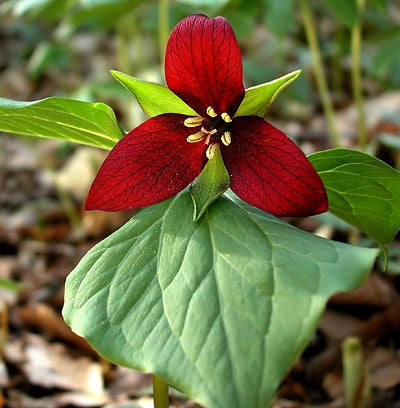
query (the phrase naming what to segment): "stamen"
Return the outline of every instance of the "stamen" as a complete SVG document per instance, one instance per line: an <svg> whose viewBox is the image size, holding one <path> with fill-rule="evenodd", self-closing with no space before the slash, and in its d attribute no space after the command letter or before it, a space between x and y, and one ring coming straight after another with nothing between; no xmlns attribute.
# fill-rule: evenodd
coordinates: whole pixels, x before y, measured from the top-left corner
<svg viewBox="0 0 400 408"><path fill-rule="evenodd" d="M221 118L227 123L233 122L232 121L232 120L228 113L224 112L221 114Z"/></svg>
<svg viewBox="0 0 400 408"><path fill-rule="evenodd" d="M207 114L211 117L216 117L217 115L213 108L210 106L209 106L206 111Z"/></svg>
<svg viewBox="0 0 400 408"><path fill-rule="evenodd" d="M218 143L213 143L211 144L210 144L206 151L206 156L208 159L212 159L215 155L219 147Z"/></svg>
<svg viewBox="0 0 400 408"><path fill-rule="evenodd" d="M226 146L229 146L231 142L231 133L229 131L225 131L221 138L222 143Z"/></svg>
<svg viewBox="0 0 400 408"><path fill-rule="evenodd" d="M192 134L187 137L186 141L190 143L194 143L198 142L202 140L206 137L206 134L204 132L200 131L198 133Z"/></svg>
<svg viewBox="0 0 400 408"><path fill-rule="evenodd" d="M204 119L205 118L199 117L189 117L184 120L184 125L187 127L196 127L201 125Z"/></svg>

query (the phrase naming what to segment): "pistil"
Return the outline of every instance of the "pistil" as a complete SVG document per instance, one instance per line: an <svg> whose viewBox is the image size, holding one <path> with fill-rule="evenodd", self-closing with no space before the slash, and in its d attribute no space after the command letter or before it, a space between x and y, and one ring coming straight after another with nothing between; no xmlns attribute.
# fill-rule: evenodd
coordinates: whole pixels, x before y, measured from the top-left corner
<svg viewBox="0 0 400 408"><path fill-rule="evenodd" d="M215 152L218 147L218 142L215 138L219 137L223 145L228 146L231 144L231 133L227 130L229 124L233 120L227 112L223 112L222 114L218 115L210 105L206 110L209 119L198 116L194 117L189 117L184 120L184 125L189 128L201 126L201 130L188 136L186 140L190 143L196 143L204 140L206 145L208 145L206 152L207 159L211 159L215 154Z"/></svg>

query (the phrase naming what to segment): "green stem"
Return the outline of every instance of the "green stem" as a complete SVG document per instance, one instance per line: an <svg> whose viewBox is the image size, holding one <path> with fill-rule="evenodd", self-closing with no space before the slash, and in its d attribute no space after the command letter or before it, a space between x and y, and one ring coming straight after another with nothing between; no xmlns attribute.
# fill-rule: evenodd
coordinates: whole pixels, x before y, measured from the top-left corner
<svg viewBox="0 0 400 408"><path fill-rule="evenodd" d="M342 47L344 32L343 26L338 25L334 34L334 42L336 46L335 52L332 57L332 87L333 91L340 95L343 91L343 71L341 66L341 62L343 55L343 45Z"/></svg>
<svg viewBox="0 0 400 408"><path fill-rule="evenodd" d="M327 122L332 141L333 147L340 147L340 139L336 124L334 111L328 90L326 76L324 72L320 48L318 43L315 24L308 0L300 0L301 10L306 36L313 58L313 63L317 85Z"/></svg>
<svg viewBox="0 0 400 408"><path fill-rule="evenodd" d="M117 43L117 56L118 66L121 71L126 73L131 74L129 52L129 48L126 37L126 27L124 19L121 19L120 24L117 25L116 37Z"/></svg>
<svg viewBox="0 0 400 408"><path fill-rule="evenodd" d="M169 34L169 4L168 0L159 0L159 19L158 23L159 27L159 44L160 60L163 65L164 62L165 52L165 48L168 40Z"/></svg>
<svg viewBox="0 0 400 408"><path fill-rule="evenodd" d="M365 2L364 0L357 0L358 14L358 20L356 24L352 29L351 36L351 55L352 65L351 69L352 79L352 86L353 96L357 111L357 124L360 149L365 150L367 143L367 129L362 91L361 61L361 52L362 30L362 12L364 8Z"/></svg>
<svg viewBox="0 0 400 408"><path fill-rule="evenodd" d="M154 408L167 408L169 407L169 403L168 384L164 382L161 378L155 375L153 375L153 390Z"/></svg>
<svg viewBox="0 0 400 408"><path fill-rule="evenodd" d="M363 354L362 345L359 338L350 336L345 339L342 344L342 357L344 376L344 386L346 405L347 408L369 408L371 404L370 386L369 385L367 369Z"/></svg>

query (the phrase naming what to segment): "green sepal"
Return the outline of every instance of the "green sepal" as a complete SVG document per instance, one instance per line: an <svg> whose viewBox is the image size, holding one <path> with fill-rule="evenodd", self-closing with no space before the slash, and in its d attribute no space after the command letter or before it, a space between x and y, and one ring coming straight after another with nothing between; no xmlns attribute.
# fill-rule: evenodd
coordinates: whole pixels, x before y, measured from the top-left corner
<svg viewBox="0 0 400 408"><path fill-rule="evenodd" d="M328 196L330 212L361 230L382 245L386 245L391 242L400 228L400 172L378 159L363 152L341 148L322 151L309 155L308 158L320 176L325 186Z"/></svg>
<svg viewBox="0 0 400 408"><path fill-rule="evenodd" d="M56 97L50 97L45 99L31 102L16 101L0 97L0 131L31 136L65 140L72 142L98 147L110 150L125 134L120 128L113 111L109 106L103 103L94 103Z"/></svg>
<svg viewBox="0 0 400 408"><path fill-rule="evenodd" d="M158 84L141 80L120 72L112 70L110 71L112 76L123 85L134 95L142 109L148 116L152 117L166 113L171 113L184 114L190 116L197 116L197 113L191 108L175 94L165 86Z"/></svg>
<svg viewBox="0 0 400 408"><path fill-rule="evenodd" d="M216 149L213 157L209 159L203 170L190 186L190 191L194 205L194 209L193 220L196 221L200 219L210 204L223 194L228 189L230 182L230 177L223 161L220 150L219 145L215 144Z"/></svg>
<svg viewBox="0 0 400 408"><path fill-rule="evenodd" d="M301 72L301 69L293 72L269 82L246 89L244 98L235 116L248 116L253 115L261 117L264 117L269 108L280 92L297 79Z"/></svg>

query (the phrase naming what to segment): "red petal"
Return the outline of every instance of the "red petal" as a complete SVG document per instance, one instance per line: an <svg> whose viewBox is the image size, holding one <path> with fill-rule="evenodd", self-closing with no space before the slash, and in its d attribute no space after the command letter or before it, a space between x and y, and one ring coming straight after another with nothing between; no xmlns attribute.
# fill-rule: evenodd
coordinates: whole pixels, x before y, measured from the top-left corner
<svg viewBox="0 0 400 408"><path fill-rule="evenodd" d="M116 211L142 207L157 203L176 194L188 185L201 171L206 161L205 150L207 146L203 143L186 143L186 137L194 131L184 126L183 121L187 116L175 114L164 114L148 120L130 132L118 142L109 154L102 165L93 183L88 195L85 206L86 210L98 209L108 211Z"/></svg>
<svg viewBox="0 0 400 408"><path fill-rule="evenodd" d="M168 87L197 112L205 117L207 107L211 105L218 114L226 112L233 116L242 101L244 94L241 53L233 31L226 19L222 17L211 19L203 15L192 15L179 22L171 33L166 49L165 66L165 74Z"/></svg>
<svg viewBox="0 0 400 408"><path fill-rule="evenodd" d="M320 178L301 150L286 135L263 119L253 116L235 118L231 126L232 142L228 147L222 147L222 153L227 169L231 176L231 188L238 196L248 203L276 216L308 216L327 211L328 203L324 186Z"/></svg>

